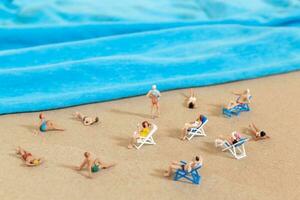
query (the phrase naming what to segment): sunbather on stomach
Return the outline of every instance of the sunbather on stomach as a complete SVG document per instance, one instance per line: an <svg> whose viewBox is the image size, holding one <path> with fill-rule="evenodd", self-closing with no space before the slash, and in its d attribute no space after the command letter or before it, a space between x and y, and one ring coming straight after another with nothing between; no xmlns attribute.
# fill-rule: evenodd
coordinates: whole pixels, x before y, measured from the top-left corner
<svg viewBox="0 0 300 200"><path fill-rule="evenodd" d="M200 114L198 118L193 122L187 123L185 123L182 133L181 138L181 140L183 140L187 139L187 136L189 129L198 127L203 124L206 120L207 119L204 115Z"/></svg>
<svg viewBox="0 0 300 200"><path fill-rule="evenodd" d="M203 161L202 157L200 156L194 156L196 157L189 162L190 163L184 164L180 162L176 161L171 162L171 163L168 168L169 169L165 171L164 176L171 176L172 172L177 171L175 170L181 169L189 172L197 167L202 165Z"/></svg>
<svg viewBox="0 0 300 200"><path fill-rule="evenodd" d="M149 122L148 121L144 121L142 122L142 126L141 128L139 124L138 123L137 130L138 131L135 131L132 137L128 146L129 149L132 149L134 144L136 144L136 143L139 138L143 138L147 137L150 131L150 126L151 126Z"/></svg>
<svg viewBox="0 0 300 200"><path fill-rule="evenodd" d="M20 155L22 159L28 167L29 166L36 166L42 163L42 159L40 158L36 158L29 152L25 150L20 147L18 147L16 151L17 155Z"/></svg>

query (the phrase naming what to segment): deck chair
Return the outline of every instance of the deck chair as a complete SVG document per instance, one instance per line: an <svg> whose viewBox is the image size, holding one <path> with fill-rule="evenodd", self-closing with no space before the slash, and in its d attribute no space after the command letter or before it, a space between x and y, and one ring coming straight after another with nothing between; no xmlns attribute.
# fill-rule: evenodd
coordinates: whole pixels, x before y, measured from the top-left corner
<svg viewBox="0 0 300 200"><path fill-rule="evenodd" d="M189 140L190 140L195 136L206 136L205 132L203 128L208 121L208 120L209 119L205 118L201 125L198 127L188 129L187 138Z"/></svg>
<svg viewBox="0 0 300 200"><path fill-rule="evenodd" d="M152 128L148 135L146 136L148 137L142 137L137 140L137 144L134 145L136 149L140 149L144 144L152 144L150 145L156 144L153 138L153 134L157 131L158 127L154 124L152 124Z"/></svg>
<svg viewBox="0 0 300 200"><path fill-rule="evenodd" d="M233 115L238 116L239 116L240 112L246 112L250 111L250 109L249 104L245 104L247 103L243 104L242 103L238 105L237 105L234 107L230 109L224 108L223 109L223 115L227 117L232 117Z"/></svg>
<svg viewBox="0 0 300 200"><path fill-rule="evenodd" d="M223 146L225 147L221 150L223 151L227 151L227 150L232 154L234 158L239 159L246 157L246 153L244 145L249 139L247 138L243 138L241 139L236 143L232 145L231 143L230 145L228 141L225 141Z"/></svg>
<svg viewBox="0 0 300 200"><path fill-rule="evenodd" d="M174 176L174 180L177 181L183 178L193 183L194 184L200 184L201 178L201 177L198 172L198 170L203 166L201 165L193 169L189 172L187 171L182 169L178 169L175 174ZM184 161L179 161L184 165L188 164Z"/></svg>

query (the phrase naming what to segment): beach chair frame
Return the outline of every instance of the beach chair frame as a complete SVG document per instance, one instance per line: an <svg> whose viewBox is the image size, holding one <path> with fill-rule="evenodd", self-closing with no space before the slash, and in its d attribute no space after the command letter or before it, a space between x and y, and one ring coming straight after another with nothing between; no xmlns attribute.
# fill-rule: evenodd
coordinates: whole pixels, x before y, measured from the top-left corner
<svg viewBox="0 0 300 200"><path fill-rule="evenodd" d="M177 181L181 179L185 179L193 183L194 184L200 184L201 178L201 177L198 172L198 170L203 166L201 165L193 169L189 172L185 170L181 169L179 169L175 172L174 179L176 181ZM184 165L188 164L184 161L179 161Z"/></svg>
<svg viewBox="0 0 300 200"><path fill-rule="evenodd" d="M238 116L239 116L240 112L246 112L250 111L250 109L249 104L245 103L242 103L236 106L231 109L223 108L223 112L222 110L224 116L227 117L232 117L233 115Z"/></svg>
<svg viewBox="0 0 300 200"><path fill-rule="evenodd" d="M208 119L207 119L198 127L188 129L187 135L187 139L190 140L195 136L206 136L206 134L203 127L205 126L205 125L208 121Z"/></svg>
<svg viewBox="0 0 300 200"><path fill-rule="evenodd" d="M134 144L134 145L136 149L140 149L144 144L148 144L152 145L156 144L153 138L154 133L156 132L158 128L157 125L153 124L151 124L152 126L152 128L150 132L147 136L148 137L142 137L137 140L137 144Z"/></svg>
<svg viewBox="0 0 300 200"><path fill-rule="evenodd" d="M226 141L224 143L224 149L223 147L222 151L226 151L229 150L229 151L233 156L234 158L239 159L243 158L247 156L244 144L250 139L247 138L243 138L241 139L236 143L232 145L230 144Z"/></svg>

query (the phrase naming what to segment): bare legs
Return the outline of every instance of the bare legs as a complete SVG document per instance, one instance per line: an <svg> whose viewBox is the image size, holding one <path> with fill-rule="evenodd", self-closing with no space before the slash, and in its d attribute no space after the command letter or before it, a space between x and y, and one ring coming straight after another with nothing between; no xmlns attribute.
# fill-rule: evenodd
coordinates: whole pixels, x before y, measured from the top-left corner
<svg viewBox="0 0 300 200"><path fill-rule="evenodd" d="M128 149L132 149L134 144L136 143L138 138L139 138L138 132L135 132L130 141L129 146L128 144Z"/></svg>
<svg viewBox="0 0 300 200"><path fill-rule="evenodd" d="M93 119L93 117L89 117L82 114L78 112L77 111L74 115L77 119L81 121L85 126L92 125L98 122L99 120L99 118L98 117L94 117Z"/></svg>
<svg viewBox="0 0 300 200"><path fill-rule="evenodd" d="M182 133L180 139L183 140L188 139L186 138L187 136L188 130L191 128L197 127L197 126L190 123L185 123L184 127L182 131Z"/></svg>
<svg viewBox="0 0 300 200"><path fill-rule="evenodd" d="M166 176L171 176L172 172L178 169L181 169L182 168L182 164L176 161L175 161L171 162L171 163L168 168L169 169L165 171L164 176L168 177Z"/></svg>
<svg viewBox="0 0 300 200"><path fill-rule="evenodd" d="M64 131L64 129L59 128L54 125L52 121L47 121L46 123L47 127L47 131Z"/></svg>
<svg viewBox="0 0 300 200"><path fill-rule="evenodd" d="M160 115L159 102L153 103L152 101L151 110L151 114L152 118L155 118L155 114L156 112L156 117L159 117Z"/></svg>

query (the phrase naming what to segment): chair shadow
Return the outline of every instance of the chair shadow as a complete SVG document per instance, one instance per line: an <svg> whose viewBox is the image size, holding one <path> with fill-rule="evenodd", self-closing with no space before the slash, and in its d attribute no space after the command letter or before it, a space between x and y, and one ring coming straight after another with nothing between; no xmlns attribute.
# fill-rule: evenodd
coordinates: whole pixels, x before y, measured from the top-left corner
<svg viewBox="0 0 300 200"><path fill-rule="evenodd" d="M202 151L215 156L223 157L225 156L221 153L225 153L227 152L222 152L220 148L216 148L213 142L211 142L203 141L202 144L204 144L200 146L200 148Z"/></svg>
<svg viewBox="0 0 300 200"><path fill-rule="evenodd" d="M176 128L171 128L173 129L168 129L168 133L169 131L168 137L180 140L181 132L183 130Z"/></svg>
<svg viewBox="0 0 300 200"><path fill-rule="evenodd" d="M80 171L76 170L76 166L72 165L60 164L57 166L64 168L71 170L72 170L78 174L88 179L90 179L90 178L87 174L87 169L84 169Z"/></svg>
<svg viewBox="0 0 300 200"><path fill-rule="evenodd" d="M130 139L128 138L126 138L118 136L112 136L113 139L116 140L118 145L127 149L128 143L129 145Z"/></svg>
<svg viewBox="0 0 300 200"><path fill-rule="evenodd" d="M210 115L217 116L215 117L222 116L222 108L225 106L221 104L208 104L209 106L214 107L211 111L210 109Z"/></svg>
<svg viewBox="0 0 300 200"><path fill-rule="evenodd" d="M161 169L156 169L151 173L150 174L151 176L159 178L166 180L170 178L169 177L165 177L164 174L165 170Z"/></svg>
<svg viewBox="0 0 300 200"><path fill-rule="evenodd" d="M137 116L139 117L152 119L152 116L149 114L143 114L134 112L126 111L119 110L115 109L111 109L111 112L115 112L113 113L128 115Z"/></svg>

